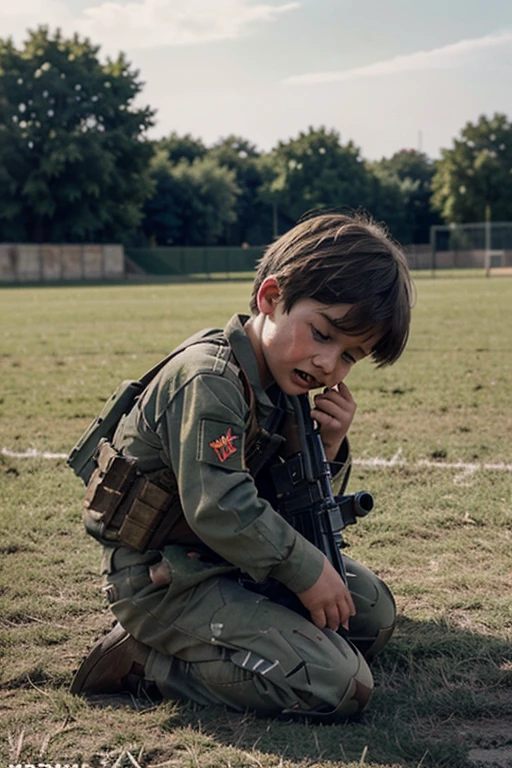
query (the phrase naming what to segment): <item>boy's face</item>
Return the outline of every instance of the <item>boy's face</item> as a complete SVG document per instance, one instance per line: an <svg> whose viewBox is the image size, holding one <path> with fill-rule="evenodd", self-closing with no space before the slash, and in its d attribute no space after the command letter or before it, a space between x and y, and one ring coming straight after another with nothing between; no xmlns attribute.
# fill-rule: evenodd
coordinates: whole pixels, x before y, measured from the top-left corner
<svg viewBox="0 0 512 768"><path fill-rule="evenodd" d="M312 299L300 299L286 315L283 310L283 302L276 296L268 295L259 303L261 322L259 340L260 361L265 364L268 374L286 394L297 395L318 388L332 388L344 380L354 364L369 355L378 337L369 338L365 335L349 335L337 329L333 322L342 319L352 306L347 304L326 305Z"/></svg>

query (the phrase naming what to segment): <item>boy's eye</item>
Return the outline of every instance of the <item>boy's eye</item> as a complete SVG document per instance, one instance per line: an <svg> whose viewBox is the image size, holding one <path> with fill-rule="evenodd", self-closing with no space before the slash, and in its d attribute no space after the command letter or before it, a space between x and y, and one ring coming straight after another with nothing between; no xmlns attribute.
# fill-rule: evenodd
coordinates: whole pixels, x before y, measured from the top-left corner
<svg viewBox="0 0 512 768"><path fill-rule="evenodd" d="M314 338L320 341L326 342L331 340L331 336L327 335L325 335L318 330L315 326L311 326Z"/></svg>
<svg viewBox="0 0 512 768"><path fill-rule="evenodd" d="M348 352L344 352L341 357L346 362L352 365L356 363L357 362L355 358L349 353Z"/></svg>

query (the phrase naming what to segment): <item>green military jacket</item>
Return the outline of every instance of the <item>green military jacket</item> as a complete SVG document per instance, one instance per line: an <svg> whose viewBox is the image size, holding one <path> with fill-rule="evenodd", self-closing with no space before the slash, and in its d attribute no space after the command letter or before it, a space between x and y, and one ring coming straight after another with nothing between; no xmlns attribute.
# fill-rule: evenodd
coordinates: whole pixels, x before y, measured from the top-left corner
<svg viewBox="0 0 512 768"><path fill-rule="evenodd" d="M244 327L247 317L235 315L223 331L212 331L212 336L223 338L229 343L222 345L207 340L187 348L170 360L151 383L137 404L121 422L116 432L114 444L124 455L134 458L142 472L151 472L166 467L171 468L177 480L181 510L191 530L207 547L257 581L273 577L297 593L308 589L317 581L323 566L323 554L301 535L259 494L254 480L245 464L244 451L250 413L238 362L252 386L257 423L264 427L271 424L276 407L261 386L257 361Z"/></svg>

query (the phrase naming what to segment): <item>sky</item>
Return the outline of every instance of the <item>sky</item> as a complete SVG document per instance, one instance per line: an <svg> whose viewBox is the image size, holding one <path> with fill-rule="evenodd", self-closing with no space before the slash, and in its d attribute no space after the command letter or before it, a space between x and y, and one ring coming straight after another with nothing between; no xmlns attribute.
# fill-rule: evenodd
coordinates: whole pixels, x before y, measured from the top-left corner
<svg viewBox="0 0 512 768"><path fill-rule="evenodd" d="M230 134L241 135L263 152L313 126L337 130L343 144L352 139L365 159L376 160L404 149L418 149L437 159L443 148L450 148L465 124L500 111L512 119L512 2L508 0L349 0L107 0L1 0L0 5L0 38L10 36L21 45L27 30L40 24L89 37L100 49L100 60L123 51L145 84L137 102L157 109L156 124L149 136L156 139L175 131L180 135L188 133L209 145Z"/></svg>

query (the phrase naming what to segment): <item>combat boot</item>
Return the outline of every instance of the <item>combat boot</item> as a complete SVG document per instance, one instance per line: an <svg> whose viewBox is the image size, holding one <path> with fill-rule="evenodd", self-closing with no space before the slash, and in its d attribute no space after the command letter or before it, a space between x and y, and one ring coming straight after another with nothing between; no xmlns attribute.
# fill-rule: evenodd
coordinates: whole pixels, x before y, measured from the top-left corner
<svg viewBox="0 0 512 768"><path fill-rule="evenodd" d="M83 661L74 676L70 690L72 694L79 695L111 694L126 691L136 694L139 684L143 684L144 676L144 668L151 649L138 641L126 632L120 624L116 623L113 629L96 643L89 654Z"/></svg>

